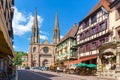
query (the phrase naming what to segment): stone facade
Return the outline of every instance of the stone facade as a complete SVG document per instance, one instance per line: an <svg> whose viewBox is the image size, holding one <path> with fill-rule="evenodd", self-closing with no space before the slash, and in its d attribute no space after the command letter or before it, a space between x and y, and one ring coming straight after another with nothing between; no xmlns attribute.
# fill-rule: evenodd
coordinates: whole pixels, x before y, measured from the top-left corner
<svg viewBox="0 0 120 80"><path fill-rule="evenodd" d="M98 62L97 66L97 70L98 76L100 78L107 78L119 80L120 78L120 41L112 41L105 43L100 46L99 49L99 55L97 59L97 64Z"/></svg>
<svg viewBox="0 0 120 80"><path fill-rule="evenodd" d="M60 39L60 32L58 22L58 14L56 14L55 25L54 24L53 37L53 43L51 44L47 41L49 40L44 40L44 42L42 43L39 42L39 29L37 19L37 13L35 10L34 23L32 27L32 34L30 46L30 50L28 56L28 66L31 67L36 67L41 66L50 67L50 65L53 65L55 61L55 51L56 45Z"/></svg>

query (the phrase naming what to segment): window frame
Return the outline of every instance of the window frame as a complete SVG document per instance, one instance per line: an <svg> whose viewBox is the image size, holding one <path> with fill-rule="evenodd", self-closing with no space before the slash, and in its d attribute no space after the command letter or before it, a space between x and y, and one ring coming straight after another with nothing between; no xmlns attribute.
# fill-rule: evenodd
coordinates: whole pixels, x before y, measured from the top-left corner
<svg viewBox="0 0 120 80"><path fill-rule="evenodd" d="M91 24L92 24L96 22L97 22L97 15L96 14L92 16L91 19Z"/></svg>

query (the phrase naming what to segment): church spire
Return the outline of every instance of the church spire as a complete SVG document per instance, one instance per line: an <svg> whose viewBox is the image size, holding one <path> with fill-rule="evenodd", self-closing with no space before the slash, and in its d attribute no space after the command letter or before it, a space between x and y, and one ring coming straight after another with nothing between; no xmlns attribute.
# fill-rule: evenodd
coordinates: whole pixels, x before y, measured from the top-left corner
<svg viewBox="0 0 120 80"><path fill-rule="evenodd" d="M38 23L37 16L37 12L35 8L34 15L34 23L35 27L38 27Z"/></svg>
<svg viewBox="0 0 120 80"><path fill-rule="evenodd" d="M59 30L59 26L58 17L58 12L56 12L55 24L54 25L54 30Z"/></svg>
<svg viewBox="0 0 120 80"><path fill-rule="evenodd" d="M54 25L53 38L53 44L57 44L60 40L60 32L58 19L58 12L56 12L55 22Z"/></svg>
<svg viewBox="0 0 120 80"><path fill-rule="evenodd" d="M37 12L35 8L34 15L34 22L32 28L32 34L31 43L39 43L39 29L38 25Z"/></svg>

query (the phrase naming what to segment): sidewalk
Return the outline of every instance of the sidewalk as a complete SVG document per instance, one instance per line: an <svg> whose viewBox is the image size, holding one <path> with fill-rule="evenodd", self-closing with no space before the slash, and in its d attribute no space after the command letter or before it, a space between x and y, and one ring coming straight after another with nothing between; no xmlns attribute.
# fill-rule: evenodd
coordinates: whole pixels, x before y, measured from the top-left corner
<svg viewBox="0 0 120 80"><path fill-rule="evenodd" d="M104 78L98 79L97 76L84 76L72 74L60 73L59 73L48 71L35 70L32 71L39 72L46 73L55 75L63 77L70 77L75 79L86 80L113 80L111 79L106 79Z"/></svg>

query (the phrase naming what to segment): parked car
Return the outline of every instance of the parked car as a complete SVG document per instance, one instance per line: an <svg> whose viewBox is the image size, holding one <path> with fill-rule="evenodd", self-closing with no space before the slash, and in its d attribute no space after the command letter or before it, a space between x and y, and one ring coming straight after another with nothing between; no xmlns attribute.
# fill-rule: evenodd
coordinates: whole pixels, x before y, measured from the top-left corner
<svg viewBox="0 0 120 80"><path fill-rule="evenodd" d="M26 66L25 69L30 69L30 67Z"/></svg>

